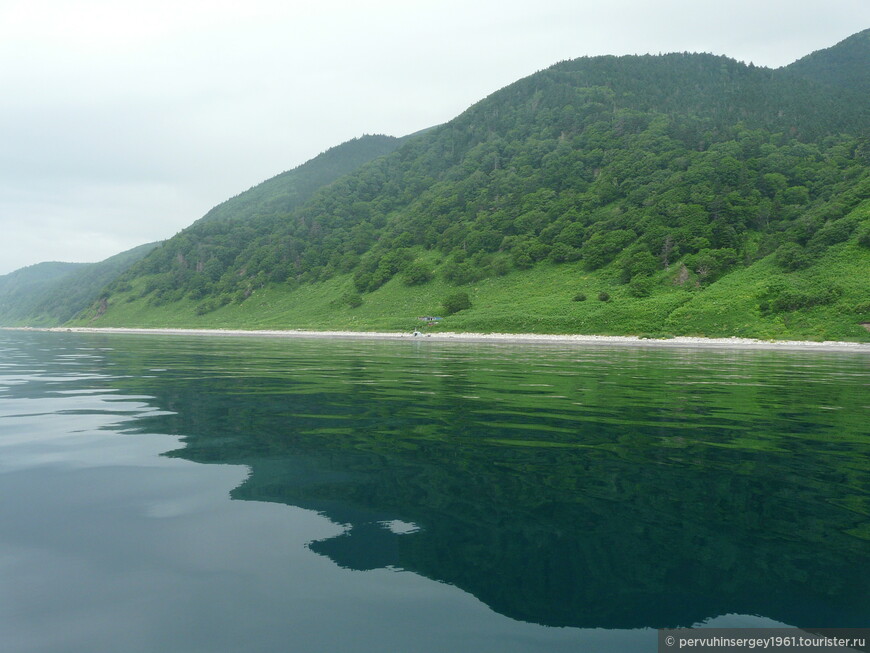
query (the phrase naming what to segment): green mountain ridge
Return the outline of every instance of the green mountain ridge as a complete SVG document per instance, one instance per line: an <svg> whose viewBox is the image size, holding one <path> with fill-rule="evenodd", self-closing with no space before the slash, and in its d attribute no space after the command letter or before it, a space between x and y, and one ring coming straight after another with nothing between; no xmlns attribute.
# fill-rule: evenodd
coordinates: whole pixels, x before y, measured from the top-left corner
<svg viewBox="0 0 870 653"><path fill-rule="evenodd" d="M41 298L61 281L88 264L59 262L43 262L16 270L10 273L0 276L0 324L10 325L27 324Z"/></svg>
<svg viewBox="0 0 870 653"><path fill-rule="evenodd" d="M305 203L316 191L373 159L394 151L403 139L385 135L365 135L331 148L294 169L282 173L251 188L218 205L206 213L196 224L207 221L248 219L278 212L289 212Z"/></svg>
<svg viewBox="0 0 870 653"><path fill-rule="evenodd" d="M100 298L101 290L131 266L152 251L159 243L155 242L139 246L115 255L97 263L41 263L21 269L0 277L0 325L13 326L56 326L67 322Z"/></svg>
<svg viewBox="0 0 870 653"><path fill-rule="evenodd" d="M310 184L307 199L287 201L274 186L281 175L221 205L136 264L109 287L105 300L74 322L99 326L144 326L411 329L419 316L454 312L438 327L463 330L716 335L867 340L870 334L861 324L870 321L870 190L868 134L870 39L867 30L778 70L746 65L718 55L686 54L583 58L559 63L490 95L450 122L404 139L381 143L395 147L322 184Z"/></svg>
<svg viewBox="0 0 870 653"><path fill-rule="evenodd" d="M833 47L814 52L785 67L786 72L830 86L865 94L870 92L870 82L866 73L867 52L870 47L870 28L853 35Z"/></svg>
<svg viewBox="0 0 870 653"><path fill-rule="evenodd" d="M155 249L160 243L150 243L119 254L97 264L42 263L0 277L0 326L55 326L67 322L92 304L98 314L107 308L108 293L102 290L131 266ZM280 174L216 206L194 224L200 226L211 221L255 219L259 215L291 210L305 202L317 189L354 170L367 161L394 150L402 139L380 135L366 135L332 148L292 170Z"/></svg>

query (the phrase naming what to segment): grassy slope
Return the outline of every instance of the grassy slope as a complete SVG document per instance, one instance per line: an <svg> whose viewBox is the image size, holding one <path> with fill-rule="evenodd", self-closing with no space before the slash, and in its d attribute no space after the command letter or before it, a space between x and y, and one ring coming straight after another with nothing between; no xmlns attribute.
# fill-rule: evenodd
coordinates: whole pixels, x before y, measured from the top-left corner
<svg viewBox="0 0 870 653"><path fill-rule="evenodd" d="M352 309L340 298L354 288L349 274L293 290L277 284L257 291L243 304L231 304L204 315L196 315L197 302L188 300L158 307L140 299L128 301L129 293L118 296L103 316L89 316L76 321L76 325L158 327L288 329L407 330L419 325L418 315L443 315L442 300L453 292L468 291L474 307L446 318L437 329L458 331L604 334L623 335L664 334L721 337L732 336L785 339L870 341L870 333L859 324L870 321L870 249L858 245L854 239L833 247L812 267L788 274L778 269L769 257L724 277L700 291L691 282L682 287L674 285L675 267L659 273L653 295L642 299L629 296L627 286L616 283L613 270L585 271L580 264L540 264L527 271L516 271L458 288L437 279L422 286L406 286L397 277L364 298L364 305ZM778 281L793 287L812 287L826 283L836 285L843 293L831 304L766 315L759 308L770 286ZM855 210L870 218L870 202ZM605 290L611 297L609 302L598 301L598 294ZM585 293L587 301L572 301L578 293Z"/></svg>

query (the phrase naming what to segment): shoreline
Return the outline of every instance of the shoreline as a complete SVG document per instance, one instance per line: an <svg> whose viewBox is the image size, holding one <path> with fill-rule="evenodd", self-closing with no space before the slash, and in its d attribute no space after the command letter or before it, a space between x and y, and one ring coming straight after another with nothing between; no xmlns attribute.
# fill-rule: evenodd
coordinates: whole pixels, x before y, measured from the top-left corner
<svg viewBox="0 0 870 653"><path fill-rule="evenodd" d="M856 352L870 354L870 343L835 341L764 340L734 337L726 338L712 338L681 336L665 339L642 338L635 336L485 333L445 332L416 335L407 332L285 330L201 329L166 328L86 327L0 327L4 330L142 335L165 335L308 338L391 340L404 340L434 342L469 342L480 343L608 345L666 347L786 350Z"/></svg>

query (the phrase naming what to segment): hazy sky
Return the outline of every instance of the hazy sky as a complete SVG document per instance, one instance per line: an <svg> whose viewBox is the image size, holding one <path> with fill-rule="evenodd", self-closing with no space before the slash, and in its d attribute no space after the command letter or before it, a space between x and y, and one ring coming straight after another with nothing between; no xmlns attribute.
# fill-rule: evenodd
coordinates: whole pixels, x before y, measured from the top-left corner
<svg viewBox="0 0 870 653"><path fill-rule="evenodd" d="M539 0L358 1L228 0L0 0L0 274L45 260L97 261L139 244L172 236L218 203L341 142L368 132L402 135L446 121L495 90L558 61L586 55L704 51L776 68L870 26L869 0Z"/></svg>

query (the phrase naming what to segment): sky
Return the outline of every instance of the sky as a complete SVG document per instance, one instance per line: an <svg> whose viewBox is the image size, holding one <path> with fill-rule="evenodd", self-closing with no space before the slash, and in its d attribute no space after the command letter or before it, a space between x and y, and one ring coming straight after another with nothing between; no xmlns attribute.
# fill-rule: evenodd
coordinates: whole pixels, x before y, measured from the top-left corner
<svg viewBox="0 0 870 653"><path fill-rule="evenodd" d="M780 67L870 26L869 0L538 0L345 1L243 0L0 0L0 274L43 261L95 262L143 243L169 238L222 201L353 137L377 133L400 136L447 121L499 88L561 60L604 54L653 54L677 51L709 52L768 67Z"/></svg>

